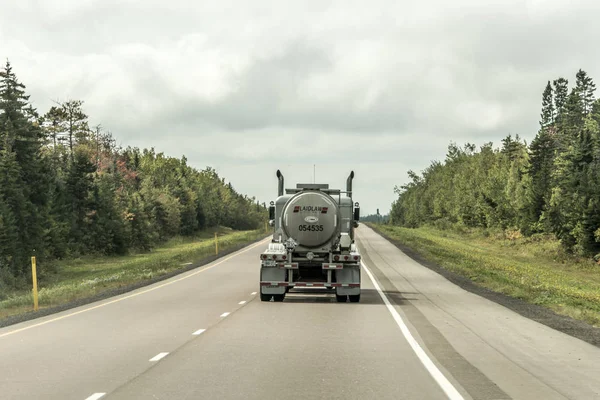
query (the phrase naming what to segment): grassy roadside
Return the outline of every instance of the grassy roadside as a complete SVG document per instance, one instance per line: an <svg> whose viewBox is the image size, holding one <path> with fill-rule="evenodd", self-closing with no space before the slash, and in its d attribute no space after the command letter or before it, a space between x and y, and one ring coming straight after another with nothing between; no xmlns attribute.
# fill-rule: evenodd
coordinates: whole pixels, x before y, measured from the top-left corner
<svg viewBox="0 0 600 400"><path fill-rule="evenodd" d="M549 238L536 237L532 238L512 237L501 233L491 235L478 231L461 232L443 231L429 227L413 229L383 225L374 225L369 223L368 225L413 250L426 260L467 278L479 285L494 291L551 309L557 313L584 321L594 326L600 327L600 266L591 260L579 259L564 254L558 242Z"/></svg>
<svg viewBox="0 0 600 400"><path fill-rule="evenodd" d="M56 273L48 274L39 283L39 310L92 297L111 290L149 281L176 271L185 269L185 263L196 263L215 255L214 230L204 232L192 238L175 238L151 252L117 257L87 257L62 261L54 267ZM31 290L17 290L0 296L0 319L26 313L32 310L32 299ZM219 254L241 245L247 244L266 236L265 230L249 231L235 231L220 227L218 240Z"/></svg>

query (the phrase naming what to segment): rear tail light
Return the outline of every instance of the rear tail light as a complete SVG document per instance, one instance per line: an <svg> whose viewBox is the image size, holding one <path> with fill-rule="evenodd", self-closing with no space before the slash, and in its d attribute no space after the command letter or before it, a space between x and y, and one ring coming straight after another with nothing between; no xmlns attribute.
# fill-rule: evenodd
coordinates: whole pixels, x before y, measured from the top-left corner
<svg viewBox="0 0 600 400"><path fill-rule="evenodd" d="M287 258L286 254L285 256L284 254L282 257L283 260L286 260Z"/></svg>
<svg viewBox="0 0 600 400"><path fill-rule="evenodd" d="M334 256L334 261L339 261L339 256L337 255Z"/></svg>
<svg viewBox="0 0 600 400"><path fill-rule="evenodd" d="M265 254L264 254L260 257L264 260L268 259L267 258L267 255Z"/></svg>
<svg viewBox="0 0 600 400"><path fill-rule="evenodd" d="M277 256L274 254L273 256L272 254L272 259L275 260Z"/></svg>
<svg viewBox="0 0 600 400"><path fill-rule="evenodd" d="M350 257L346 255L345 257L344 255L344 260L346 260L346 262L349 258Z"/></svg>
<svg viewBox="0 0 600 400"><path fill-rule="evenodd" d="M358 256L354 256L354 259L355 261L358 260L359 257Z"/></svg>

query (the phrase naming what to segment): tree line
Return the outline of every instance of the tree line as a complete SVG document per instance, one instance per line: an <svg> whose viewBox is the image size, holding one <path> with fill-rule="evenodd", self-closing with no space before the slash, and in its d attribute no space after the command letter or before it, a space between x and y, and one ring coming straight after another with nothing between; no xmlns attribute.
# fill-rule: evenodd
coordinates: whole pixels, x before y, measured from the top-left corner
<svg viewBox="0 0 600 400"><path fill-rule="evenodd" d="M185 156L180 159L156 153L154 149L119 148L113 135L99 126L91 127L81 100L71 100L55 104L43 116L30 104L24 83L19 82L8 60L0 74L0 285L16 284L29 274L32 254L43 261L88 254L124 254L132 250L149 250L158 244L177 235L189 236L209 227L222 226L243 230L260 228L267 217L266 205L239 193L210 167L200 171L188 165Z"/></svg>
<svg viewBox="0 0 600 400"><path fill-rule="evenodd" d="M408 227L418 227L429 223L443 228L456 226L520 230L523 235L546 234L555 235L568 251L585 256L599 255L600 249L600 100L595 100L595 84L585 71L579 69L575 77L575 84L569 91L569 80L563 77L548 82L543 92L539 131L529 145L517 136L507 135L497 149L491 141L477 148L474 144L468 143L461 147L450 143L444 162L435 161L420 174L409 170L410 183L394 188L399 197L393 203L390 215L391 223Z"/></svg>
<svg viewBox="0 0 600 400"><path fill-rule="evenodd" d="M368 214L370 215L362 216L360 217L360 221L364 222L381 223L387 223L389 219L389 215L373 214Z"/></svg>

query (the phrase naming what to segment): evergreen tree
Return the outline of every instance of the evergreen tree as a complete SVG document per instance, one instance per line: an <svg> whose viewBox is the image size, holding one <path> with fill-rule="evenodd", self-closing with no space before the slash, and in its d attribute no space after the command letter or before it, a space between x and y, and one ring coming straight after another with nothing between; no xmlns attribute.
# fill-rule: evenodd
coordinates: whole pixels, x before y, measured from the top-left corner
<svg viewBox="0 0 600 400"><path fill-rule="evenodd" d="M513 140L512 135L509 135L502 140L502 146L501 153L505 154L511 162L518 158L522 156L522 153L525 146L522 142L518 134Z"/></svg>
<svg viewBox="0 0 600 400"><path fill-rule="evenodd" d="M12 69L11 64L7 61L3 71L0 71L0 148L3 152L2 175L7 186L4 190L11 191L18 201L6 194L4 198L8 203L16 222L19 239L19 254L15 259L20 264L14 268L26 268L26 257L34 252L43 256L45 249L43 234L44 219L46 215L48 203L48 166L47 161L42 152L43 140L43 132L40 126L37 113L29 103L29 96L25 94L25 85L19 82Z"/></svg>
<svg viewBox="0 0 600 400"><path fill-rule="evenodd" d="M19 237L16 222L10 206L2 194L0 197L0 289L2 289L2 278L9 276L14 277L16 272L17 274Z"/></svg>
<svg viewBox="0 0 600 400"><path fill-rule="evenodd" d="M59 141L66 131L65 123L66 117L63 109L60 107L53 106L44 116L45 127L47 134L49 140L52 145L53 150L56 152Z"/></svg>
<svg viewBox="0 0 600 400"><path fill-rule="evenodd" d="M70 241L76 252L84 252L89 248L89 244L85 240L88 235L89 224L88 213L93 211L90 202L90 198L94 185L92 173L96 171L95 166L90 159L89 153L82 149L76 149L73 161L68 167L66 179L66 191L69 202L70 228Z"/></svg>
<svg viewBox="0 0 600 400"><path fill-rule="evenodd" d="M6 227L7 231L5 238L5 246L0 252L5 255L5 262L8 262L7 267L13 276L18 276L24 272L27 264L27 254L33 249L29 248L30 242L25 228L29 217L29 206L23 184L20 177L22 172L17 162L15 154L10 147L6 147L0 151L0 200L3 204L2 216L4 225L11 224Z"/></svg>
<svg viewBox="0 0 600 400"><path fill-rule="evenodd" d="M590 206L592 211L595 207L590 202L593 198L591 189L594 182L590 180L591 174L591 165L594 160L593 147L591 133L587 130L583 130L577 137L575 142L558 165L558 182L552 197L549 213L549 218L553 231L566 247L574 250L578 253L584 255L596 248L594 244L594 232L598 227L590 218Z"/></svg>
<svg viewBox="0 0 600 400"><path fill-rule="evenodd" d="M562 77L560 77L553 81L554 89L554 108L556 115L556 122L560 123L565 106L567 101L568 93L568 80Z"/></svg>
<svg viewBox="0 0 600 400"><path fill-rule="evenodd" d="M588 115L592 110L592 106L594 102L595 83L593 82L592 78L588 76L586 72L581 69L579 69L576 75L576 91L580 98L582 110L583 114Z"/></svg>
<svg viewBox="0 0 600 400"><path fill-rule="evenodd" d="M552 129L541 129L532 142L529 149L530 155L530 165L528 171L529 176L531 180L526 218L530 224L529 230L535 230L539 231L540 227L535 226L546 207L549 200L552 180L552 176L556 147L555 137Z"/></svg>
<svg viewBox="0 0 600 400"><path fill-rule="evenodd" d="M553 90L550 81L548 82L542 96L542 108L541 119L540 124L542 128L548 127L554 123L555 113L554 107Z"/></svg>
<svg viewBox="0 0 600 400"><path fill-rule="evenodd" d="M65 118L64 122L66 130L67 137L62 140L67 140L71 161L73 161L74 155L74 147L76 143L83 142L89 138L88 116L84 113L82 107L84 102L80 100L70 100L61 104L61 114Z"/></svg>
<svg viewBox="0 0 600 400"><path fill-rule="evenodd" d="M559 127L560 137L561 151L567 151L568 147L575 141L579 133L583 127L584 119L583 104L577 88L573 88L568 97L564 109L563 118Z"/></svg>
<svg viewBox="0 0 600 400"><path fill-rule="evenodd" d="M88 236L85 241L88 245L89 249L98 253L111 255L114 254L125 254L127 251L127 239L125 231L125 221L121 216L118 205L116 203L114 193L115 189L114 180L110 175L103 175L97 179L92 189L92 193L90 205L91 212L88 213L89 227Z"/></svg>

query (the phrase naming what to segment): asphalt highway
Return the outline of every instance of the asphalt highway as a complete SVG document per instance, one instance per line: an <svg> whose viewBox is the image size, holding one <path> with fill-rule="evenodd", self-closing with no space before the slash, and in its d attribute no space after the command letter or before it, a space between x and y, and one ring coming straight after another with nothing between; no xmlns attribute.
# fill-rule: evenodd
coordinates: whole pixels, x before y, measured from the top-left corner
<svg viewBox="0 0 600 400"><path fill-rule="evenodd" d="M200 268L114 298L0 329L0 399L96 400L101 399L453 399L600 399L600 348L539 324L491 301L461 289L438 274L418 264L362 223L356 232L363 259L361 303L336 303L335 296L316 289L289 293L283 303L261 302L258 295L259 255L268 242L260 242Z"/></svg>

